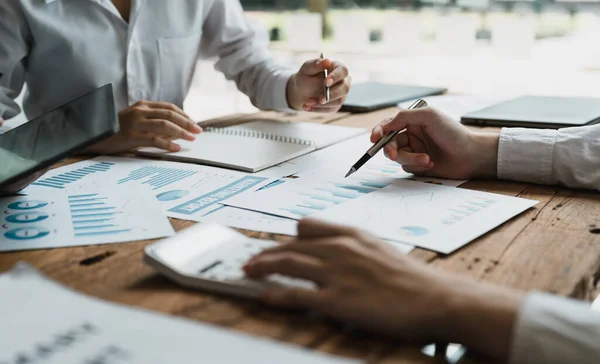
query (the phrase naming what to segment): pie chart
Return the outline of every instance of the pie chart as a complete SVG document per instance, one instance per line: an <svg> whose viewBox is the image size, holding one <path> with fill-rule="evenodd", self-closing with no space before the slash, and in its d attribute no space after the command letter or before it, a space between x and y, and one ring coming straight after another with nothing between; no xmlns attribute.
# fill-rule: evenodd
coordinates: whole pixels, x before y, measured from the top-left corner
<svg viewBox="0 0 600 364"><path fill-rule="evenodd" d="M47 236L50 232L49 230L41 227L29 227L25 228L18 228L9 230L4 233L4 237L10 240L32 240L40 238Z"/></svg>
<svg viewBox="0 0 600 364"><path fill-rule="evenodd" d="M28 212L24 212L26 213L21 213L10 215L5 218L6 222L19 224L26 223L30 223L42 221L48 218L50 216L44 213Z"/></svg>
<svg viewBox="0 0 600 364"><path fill-rule="evenodd" d="M406 227L401 227L399 232L404 236L412 236L414 237L427 235L429 231L425 228L416 226L404 226Z"/></svg>
<svg viewBox="0 0 600 364"><path fill-rule="evenodd" d="M161 193L156 196L158 200L162 202L173 201L184 197L188 195L190 191L184 190L174 190L162 193Z"/></svg>
<svg viewBox="0 0 600 364"><path fill-rule="evenodd" d="M21 201L12 203L8 205L8 208L15 210L29 210L44 207L48 205L48 203L44 201L38 201L33 200L29 201Z"/></svg>

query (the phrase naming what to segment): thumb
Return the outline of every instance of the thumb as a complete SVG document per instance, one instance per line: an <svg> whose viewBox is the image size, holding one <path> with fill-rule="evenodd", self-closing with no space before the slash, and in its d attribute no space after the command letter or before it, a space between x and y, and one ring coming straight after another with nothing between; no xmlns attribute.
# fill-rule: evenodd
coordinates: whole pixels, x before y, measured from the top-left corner
<svg viewBox="0 0 600 364"><path fill-rule="evenodd" d="M309 76L313 76L317 75L321 73L326 69L331 68L332 64L329 59L314 59L304 63L300 69L300 72L304 74Z"/></svg>

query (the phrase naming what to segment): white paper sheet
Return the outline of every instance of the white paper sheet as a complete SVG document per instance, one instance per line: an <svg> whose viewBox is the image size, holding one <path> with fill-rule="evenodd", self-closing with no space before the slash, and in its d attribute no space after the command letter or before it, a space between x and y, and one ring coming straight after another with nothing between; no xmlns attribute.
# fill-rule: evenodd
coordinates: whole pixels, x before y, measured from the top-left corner
<svg viewBox="0 0 600 364"><path fill-rule="evenodd" d="M220 208L212 211L203 216L201 222L211 222L230 227L254 231L292 236L296 236L298 221L291 219L275 216L253 211L226 206L221 206Z"/></svg>
<svg viewBox="0 0 600 364"><path fill-rule="evenodd" d="M146 189L123 188L118 190L81 189L75 193L70 193L51 191L43 191L26 196L0 198L0 208L2 212L0 231L0 251L11 251L115 243L160 238L173 235L174 231L160 205Z"/></svg>
<svg viewBox="0 0 600 364"><path fill-rule="evenodd" d="M259 175L200 165L140 159L109 157L101 157L73 164L50 171L23 192L32 193L39 191L58 191L67 190L71 192L83 187L105 186L110 188L133 187L150 190L158 200L169 217L195 221L201 221L202 216L216 208L221 207L218 203L226 198L269 182L269 178Z"/></svg>
<svg viewBox="0 0 600 364"><path fill-rule="evenodd" d="M340 224L349 225L369 231L381 238L393 240L446 254L450 253L500 225L538 203L538 201L511 197L502 195L401 180L397 180L392 185L375 191L362 197L312 215L312 217Z"/></svg>
<svg viewBox="0 0 600 364"><path fill-rule="evenodd" d="M261 174L273 177L278 177L294 175L301 178L305 177L325 179L334 179L343 178L352 166L372 145L369 134L364 134L359 136L323 149L292 160L261 172ZM351 177L354 178L365 178L371 180L382 180L390 178L403 178L451 186L458 186L467 181L463 180L453 180L417 177L404 171L401 165L387 159L381 151L372 158Z"/></svg>
<svg viewBox="0 0 600 364"><path fill-rule="evenodd" d="M103 301L77 293L44 277L27 265L21 265L0 276L0 338L0 363L33 363L56 364L84 363L121 364L208 363L235 363L260 364L267 363L310 364L359 363L355 361L314 352L297 346L280 343L270 339L262 338L176 317Z"/></svg>

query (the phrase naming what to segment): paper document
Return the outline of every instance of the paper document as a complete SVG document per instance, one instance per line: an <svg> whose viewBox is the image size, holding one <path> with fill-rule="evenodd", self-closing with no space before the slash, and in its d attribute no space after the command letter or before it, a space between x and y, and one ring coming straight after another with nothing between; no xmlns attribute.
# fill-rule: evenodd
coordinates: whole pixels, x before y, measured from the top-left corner
<svg viewBox="0 0 600 364"><path fill-rule="evenodd" d="M324 178L338 179L344 177L350 168L372 145L369 134L364 134L348 140L308 154L263 171L260 174L272 177L278 177L294 175L299 177ZM463 180L451 180L432 178L417 177L404 171L401 165L385 157L382 150L373 157L357 172L351 177L356 178L366 178L370 180L393 178L403 178L451 186L458 186L467 181Z"/></svg>
<svg viewBox="0 0 600 364"><path fill-rule="evenodd" d="M229 227L261 232L293 236L297 236L297 229L298 221L290 219L271 215L253 211L226 206L223 206L202 216L201 221L215 223Z"/></svg>
<svg viewBox="0 0 600 364"><path fill-rule="evenodd" d="M162 206L168 216L187 220L200 221L203 215L220 207L219 202L253 187L258 187L271 181L267 177L214 167L163 161L112 157L101 157L73 164L50 171L23 192L32 193L39 191L58 191L67 190L71 192L85 186L105 186L111 188L132 187L150 190Z"/></svg>
<svg viewBox="0 0 600 364"><path fill-rule="evenodd" d="M310 364L359 363L354 361L312 351L293 345L280 343L273 340L241 333L177 317L107 302L75 292L44 277L28 265L23 264L0 276L0 319L3 323L0 327L0 363L89 364L95 363L114 364L215 363L237 363L260 364L267 363Z"/></svg>
<svg viewBox="0 0 600 364"><path fill-rule="evenodd" d="M423 100L427 101L428 105L433 107L441 111L456 120L460 121L462 116L468 113L476 111L496 104L505 100L497 98L478 96L450 95L438 95L436 96L422 97ZM416 100L412 100L398 104L398 107L406 109Z"/></svg>
<svg viewBox="0 0 600 364"><path fill-rule="evenodd" d="M83 189L75 193L69 193L50 191L40 192L26 196L0 198L0 206L2 213L0 231L0 251L11 251L52 248L126 242L166 237L174 234L174 230L159 204L148 191L127 188L116 190L95 190Z"/></svg>
<svg viewBox="0 0 600 364"><path fill-rule="evenodd" d="M367 230L381 238L398 241L446 254L450 253L500 225L538 203L537 201L457 188L426 184L402 180L397 180L393 184L364 195L360 198L316 213L312 217L339 224L348 225Z"/></svg>

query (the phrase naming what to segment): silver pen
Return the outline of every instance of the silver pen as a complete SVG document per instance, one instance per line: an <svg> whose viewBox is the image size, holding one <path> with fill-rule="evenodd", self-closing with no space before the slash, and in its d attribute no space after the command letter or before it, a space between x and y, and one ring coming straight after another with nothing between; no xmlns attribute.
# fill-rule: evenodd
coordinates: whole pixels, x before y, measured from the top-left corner
<svg viewBox="0 0 600 364"><path fill-rule="evenodd" d="M330 101L330 88L325 86L325 83L327 79L328 75L328 71L326 68L324 71L324 81L325 99L328 104ZM321 53L320 56L321 60L324 60L325 58L325 57L324 53Z"/></svg>
<svg viewBox="0 0 600 364"><path fill-rule="evenodd" d="M406 132L406 129L402 129L404 130L391 131L387 133L376 143L354 164L345 177L347 177L353 174L374 156L383 148L395 137L399 134ZM422 108L427 106L427 102L421 99L419 99L412 104L408 109Z"/></svg>

